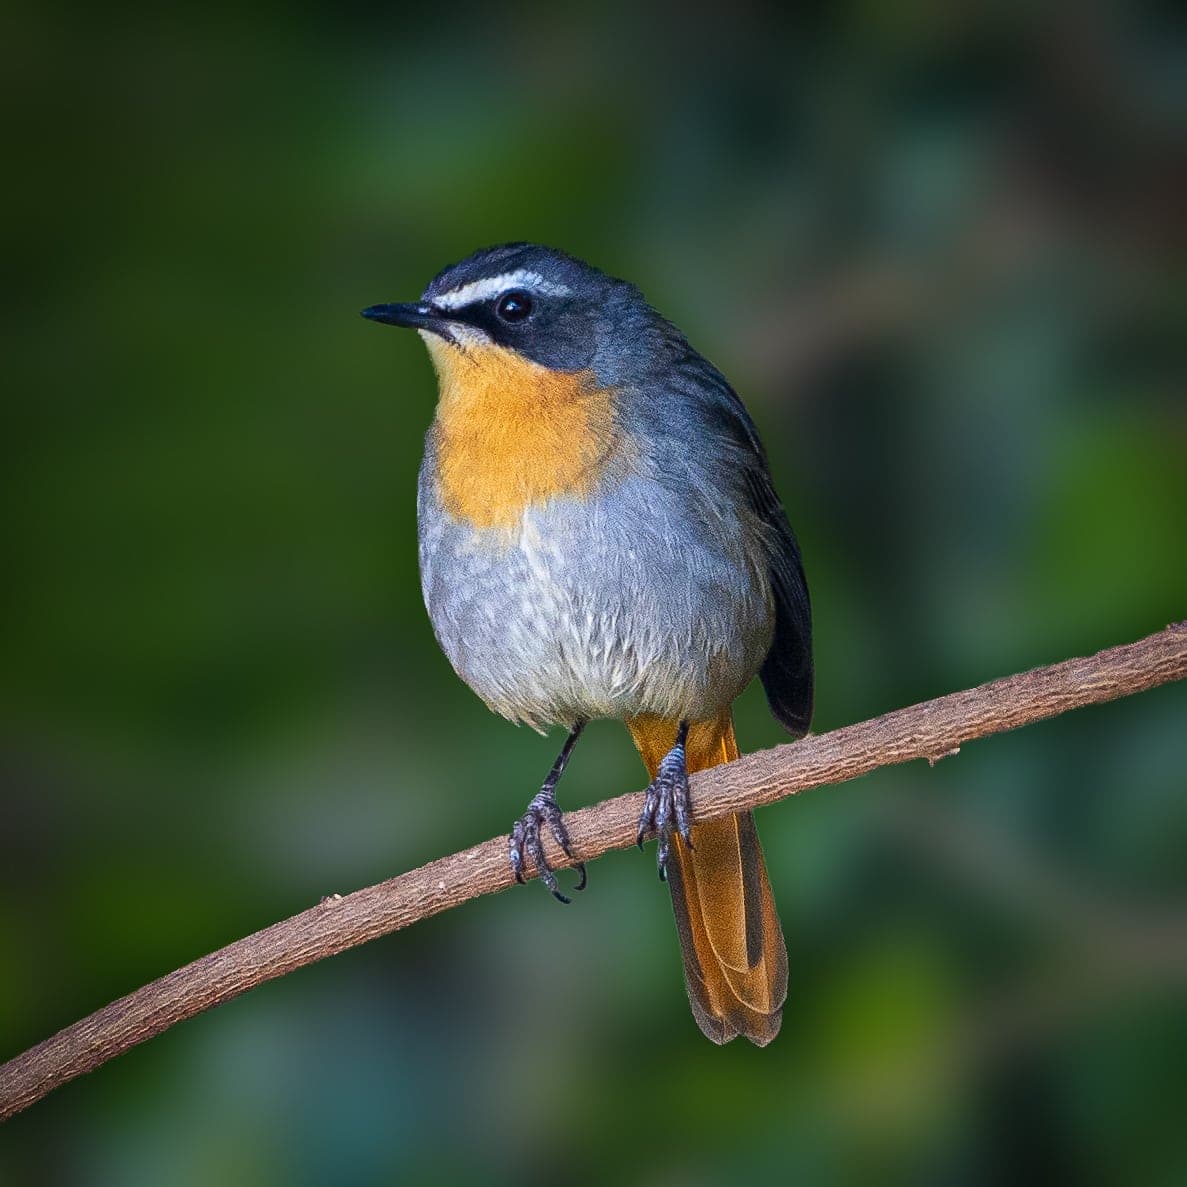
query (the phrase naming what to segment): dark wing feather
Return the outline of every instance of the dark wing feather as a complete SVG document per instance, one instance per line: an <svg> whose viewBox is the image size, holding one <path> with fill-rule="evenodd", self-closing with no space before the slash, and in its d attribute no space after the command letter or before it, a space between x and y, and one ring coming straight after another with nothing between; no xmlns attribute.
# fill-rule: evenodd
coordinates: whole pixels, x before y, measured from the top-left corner
<svg viewBox="0 0 1187 1187"><path fill-rule="evenodd" d="M752 473L750 485L755 508L772 531L775 543L770 571L776 611L774 638L760 674L772 713L794 737L803 736L808 730L813 712L814 676L811 637L811 607L799 547L763 462L762 471Z"/></svg>

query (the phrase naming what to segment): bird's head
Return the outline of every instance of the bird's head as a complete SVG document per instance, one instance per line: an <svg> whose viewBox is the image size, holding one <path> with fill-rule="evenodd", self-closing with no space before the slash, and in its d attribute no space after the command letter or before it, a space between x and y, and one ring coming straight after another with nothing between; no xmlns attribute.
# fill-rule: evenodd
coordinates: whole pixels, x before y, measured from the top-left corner
<svg viewBox="0 0 1187 1187"><path fill-rule="evenodd" d="M646 303L636 288L558 250L520 242L479 251L435 276L416 303L375 305L362 311L369 320L417 329L428 346L443 381L456 366L512 357L556 373L591 372L601 385L616 386L630 381L654 356L656 344L672 330Z"/></svg>

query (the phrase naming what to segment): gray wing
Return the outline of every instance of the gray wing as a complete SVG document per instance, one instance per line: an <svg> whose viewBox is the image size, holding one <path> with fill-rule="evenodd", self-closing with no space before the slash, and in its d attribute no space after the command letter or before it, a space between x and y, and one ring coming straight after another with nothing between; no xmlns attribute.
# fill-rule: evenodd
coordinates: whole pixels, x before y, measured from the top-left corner
<svg viewBox="0 0 1187 1187"><path fill-rule="evenodd" d="M799 546L772 482L765 453L755 427L743 403L721 374L690 347L683 367L696 371L701 391L711 397L708 410L716 428L736 448L732 451L745 469L745 492L756 518L765 527L770 579L775 605L774 639L759 674L773 715L795 738L806 734L813 714L814 688L810 599Z"/></svg>

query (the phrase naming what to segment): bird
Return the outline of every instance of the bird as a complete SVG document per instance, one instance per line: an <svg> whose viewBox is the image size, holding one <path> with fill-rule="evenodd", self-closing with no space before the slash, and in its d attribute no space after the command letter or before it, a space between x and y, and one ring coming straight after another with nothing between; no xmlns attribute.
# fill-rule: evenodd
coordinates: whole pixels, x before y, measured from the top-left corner
<svg viewBox="0 0 1187 1187"><path fill-rule="evenodd" d="M691 1012L704 1035L719 1045L740 1035L764 1047L779 1031L788 985L788 954L752 813L696 821L688 775L738 758L731 705L757 674L774 717L796 739L810 727L814 691L810 601L799 546L777 495L755 424L726 378L632 285L560 250L524 242L482 249L438 273L415 302L372 305L361 312L370 321L416 330L428 348L439 392L418 478L417 521L422 593L437 641L456 673L496 714L542 731L560 724L567 732L563 749L509 836L509 862L520 883L533 869L557 899L567 903L541 842L546 829L576 867L579 890L587 885L584 865L576 861L555 791L587 722L606 718L624 721L651 779L638 829L639 845L655 833L659 875L669 883Z"/></svg>

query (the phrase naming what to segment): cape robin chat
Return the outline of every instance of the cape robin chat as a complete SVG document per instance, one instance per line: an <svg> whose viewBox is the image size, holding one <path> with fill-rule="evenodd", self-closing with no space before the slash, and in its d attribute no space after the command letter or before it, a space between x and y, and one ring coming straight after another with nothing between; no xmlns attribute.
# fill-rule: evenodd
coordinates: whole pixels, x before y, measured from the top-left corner
<svg viewBox="0 0 1187 1187"><path fill-rule="evenodd" d="M418 491L419 555L424 598L440 646L458 674L495 713L539 728L560 723L570 732L557 761L510 835L510 861L520 881L531 864L556 897L564 899L540 841L544 827L573 856L554 790L585 723L592 718L624 719L651 777L638 836L657 833L659 872L669 880L692 1011L703 1033L719 1044L740 1034L763 1046L777 1034L788 982L786 949L751 813L695 823L688 774L738 757L730 705L758 674L775 717L797 738L809 728L813 698L810 605L799 549L773 485L754 424L725 378L631 286L559 251L521 243L483 250L437 275L416 303L370 306L365 318L420 331L438 374L439 404L427 438Z"/></svg>

